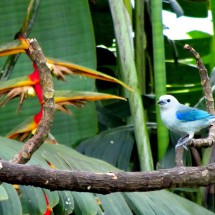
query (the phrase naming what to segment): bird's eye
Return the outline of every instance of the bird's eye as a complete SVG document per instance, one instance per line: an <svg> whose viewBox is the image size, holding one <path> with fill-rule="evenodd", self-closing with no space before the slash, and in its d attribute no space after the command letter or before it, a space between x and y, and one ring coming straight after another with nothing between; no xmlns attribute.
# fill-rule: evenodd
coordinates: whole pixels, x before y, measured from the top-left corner
<svg viewBox="0 0 215 215"><path fill-rule="evenodd" d="M170 102L172 100L168 99L167 98L167 102Z"/></svg>

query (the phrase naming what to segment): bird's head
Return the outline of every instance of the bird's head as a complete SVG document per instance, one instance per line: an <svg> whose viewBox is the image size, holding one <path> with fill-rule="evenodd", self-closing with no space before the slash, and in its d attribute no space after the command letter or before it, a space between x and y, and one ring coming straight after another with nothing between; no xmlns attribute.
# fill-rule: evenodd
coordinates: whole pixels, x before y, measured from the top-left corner
<svg viewBox="0 0 215 215"><path fill-rule="evenodd" d="M179 104L178 100L174 97L170 95L164 95L160 97L157 103L158 103L160 107L162 110L166 109L170 109L178 105Z"/></svg>

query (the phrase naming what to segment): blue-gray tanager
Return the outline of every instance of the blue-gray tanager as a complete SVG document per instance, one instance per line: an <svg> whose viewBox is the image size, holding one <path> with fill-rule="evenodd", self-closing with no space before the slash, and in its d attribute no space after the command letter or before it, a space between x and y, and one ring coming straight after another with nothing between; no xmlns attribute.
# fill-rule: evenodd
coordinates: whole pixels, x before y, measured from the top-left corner
<svg viewBox="0 0 215 215"><path fill-rule="evenodd" d="M180 104L176 98L170 95L164 95L159 98L158 105L159 103L160 107L161 117L163 122L169 130L170 130L181 135L183 137L178 140L176 147L183 146L185 149L187 144L194 136L194 134L202 129L207 127L213 122L215 122L215 116L208 113L208 112L194 108L192 108L182 104Z"/></svg>

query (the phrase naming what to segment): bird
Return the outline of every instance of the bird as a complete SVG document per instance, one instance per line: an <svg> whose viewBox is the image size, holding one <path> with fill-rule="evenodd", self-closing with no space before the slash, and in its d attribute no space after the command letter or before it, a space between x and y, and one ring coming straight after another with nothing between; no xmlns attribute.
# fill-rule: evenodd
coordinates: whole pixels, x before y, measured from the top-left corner
<svg viewBox="0 0 215 215"><path fill-rule="evenodd" d="M181 104L174 96L170 95L161 95L157 103L160 107L161 118L166 127L170 130L177 134L181 135L181 137L178 141L176 145L176 149L180 146L182 146L186 149L187 149L187 145L193 138L195 133L196 133L205 128L210 126L214 121L215 123L215 115L210 114L206 111L191 107Z"/></svg>

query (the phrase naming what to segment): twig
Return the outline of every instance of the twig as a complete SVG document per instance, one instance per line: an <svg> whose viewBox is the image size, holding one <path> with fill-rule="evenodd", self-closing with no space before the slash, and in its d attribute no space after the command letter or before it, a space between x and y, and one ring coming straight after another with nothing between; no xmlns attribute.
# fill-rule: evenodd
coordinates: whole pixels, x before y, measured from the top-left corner
<svg viewBox="0 0 215 215"><path fill-rule="evenodd" d="M199 53L195 51L195 49L190 46L187 43L184 47L184 49L185 49L192 53L195 59L196 59L197 67L198 67L201 80L201 84L203 88L204 96L206 103L207 111L211 114L215 115L214 106L214 102L213 95L210 83L210 80L208 76L207 70L204 65L204 64L201 59ZM208 137L203 139L193 139L189 144L189 146L198 147L196 148L203 147L211 147L215 141L215 124L212 124L212 125L210 128Z"/></svg>
<svg viewBox="0 0 215 215"><path fill-rule="evenodd" d="M196 50L187 44L185 44L184 48L193 54L195 59L196 59L197 67L198 67L201 80L201 84L203 88L204 95L206 102L207 111L211 114L215 115L214 106L214 101L211 87L210 82L210 80L208 76L207 70L204 65L204 64L201 59L199 53L195 51Z"/></svg>
<svg viewBox="0 0 215 215"><path fill-rule="evenodd" d="M33 153L42 145L48 134L50 130L53 121L54 115L54 92L52 79L51 72L49 68L46 63L46 59L36 39L31 39L33 40L27 40L29 43L29 47L27 53L32 60L37 66L40 73L40 83L42 87L43 93L43 98L44 102L43 107L43 114L35 134L32 138L27 141L21 150L11 161L11 162L18 163L23 163L21 164L27 163L30 159Z"/></svg>
<svg viewBox="0 0 215 215"><path fill-rule="evenodd" d="M189 143L189 144L187 145L192 146L196 148L205 148L213 146L215 139L215 126L214 124L210 127L208 136L207 138L197 139L192 139Z"/></svg>
<svg viewBox="0 0 215 215"><path fill-rule="evenodd" d="M201 81L202 88L203 86L204 97L206 101L207 111L212 114L215 115L214 106L214 102L213 95L210 83L210 80L208 76L207 70L204 65L204 64L201 59L199 53L195 51L196 50L187 44L185 44L183 48L190 52L191 52L196 60L197 66L198 67ZM215 124L212 124L212 126L210 128L208 137L203 139L193 139L187 144L190 146L197 147L195 148L204 147L211 147L213 144L215 140ZM184 150L182 149L178 150L176 150L176 166L183 166L183 156ZM178 147L181 148L183 147Z"/></svg>
<svg viewBox="0 0 215 215"><path fill-rule="evenodd" d="M26 18L23 23L22 29L15 35L15 38L19 36L17 35L21 35L27 38L29 35L31 31L33 26L38 12L39 6L41 0L31 0L28 6L27 12L26 14ZM11 55L8 57L2 70L0 76L0 81L4 81L8 80L9 77L20 55L20 52L19 54Z"/></svg>
<svg viewBox="0 0 215 215"><path fill-rule="evenodd" d="M106 194L114 192L123 192L146 191L160 190L169 188L188 187L190 188L203 186L207 186L211 184L215 184L215 163L206 166L196 167L177 167L169 169L165 169L156 171L136 172L118 172L96 173L81 171L71 171L47 169L32 165L23 165L11 163L3 160L0 163L0 181L12 184L27 185L55 190L69 190L73 191L97 193Z"/></svg>

